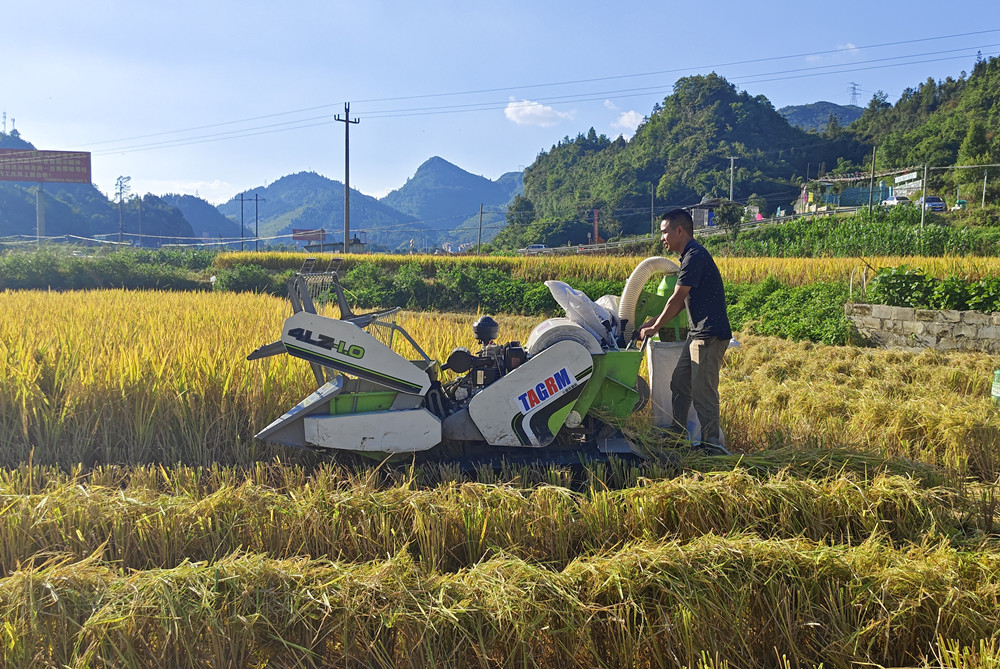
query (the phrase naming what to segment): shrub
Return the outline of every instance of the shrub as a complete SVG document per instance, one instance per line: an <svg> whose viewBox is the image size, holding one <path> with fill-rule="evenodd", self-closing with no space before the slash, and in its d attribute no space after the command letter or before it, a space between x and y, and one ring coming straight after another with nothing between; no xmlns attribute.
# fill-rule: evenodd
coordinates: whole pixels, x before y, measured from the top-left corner
<svg viewBox="0 0 1000 669"><path fill-rule="evenodd" d="M991 312L1000 311L1000 276L990 276L968 285L968 305L969 309L985 312Z"/></svg>
<svg viewBox="0 0 1000 669"><path fill-rule="evenodd" d="M930 306L935 287L938 280L928 276L920 269L911 268L905 264L900 266L880 269L868 287L868 298L869 302L893 306L926 308Z"/></svg>
<svg viewBox="0 0 1000 669"><path fill-rule="evenodd" d="M229 269L222 269L218 271L216 287L219 290L238 292L269 293L278 294L281 288L267 270L255 265L237 265Z"/></svg>
<svg viewBox="0 0 1000 669"><path fill-rule="evenodd" d="M851 327L844 313L843 306L847 299L847 286L841 283L818 283L802 286L786 286L771 277L758 284L727 285L728 312L732 328L752 334L777 336L794 340L806 340L828 344L847 344L852 340Z"/></svg>

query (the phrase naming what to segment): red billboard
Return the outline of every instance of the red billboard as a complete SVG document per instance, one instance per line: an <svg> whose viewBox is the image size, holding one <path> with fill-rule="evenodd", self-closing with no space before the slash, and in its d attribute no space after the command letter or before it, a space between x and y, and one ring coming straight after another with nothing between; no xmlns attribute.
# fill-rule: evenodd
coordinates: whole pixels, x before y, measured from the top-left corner
<svg viewBox="0 0 1000 669"><path fill-rule="evenodd" d="M13 181L43 183L76 183L87 184L91 183L91 154L87 152L45 151L13 149L0 149L0 181Z"/></svg>

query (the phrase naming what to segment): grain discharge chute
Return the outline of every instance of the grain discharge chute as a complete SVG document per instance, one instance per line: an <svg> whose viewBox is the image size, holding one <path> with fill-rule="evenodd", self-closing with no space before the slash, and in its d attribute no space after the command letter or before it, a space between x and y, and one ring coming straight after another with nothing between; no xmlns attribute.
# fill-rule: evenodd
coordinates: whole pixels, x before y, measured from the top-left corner
<svg viewBox="0 0 1000 669"><path fill-rule="evenodd" d="M533 459L541 462L570 463L583 459L640 452L613 426L644 406L649 397L649 385L639 373L643 350L632 334L636 327L662 310L676 279L677 265L664 258L649 258L640 264L626 282L622 297L605 296L596 302L562 282L546 282L555 299L566 311L566 317L547 319L534 328L526 342L500 342L498 324L489 316L480 317L471 327L476 349L455 348L444 363L431 359L395 320L398 309L358 315L349 308L337 272L340 262L336 258L325 271L314 271L315 261L310 258L288 284L293 313L284 323L280 339L249 354L248 361L284 353L310 362L319 388L255 436L269 442L327 452L351 452L376 458L417 454L430 459L459 459L468 461ZM317 301L336 298L341 316L335 319L316 312ZM403 337L418 357L407 359L393 349L395 336ZM665 274L658 291L645 290L649 278Z"/></svg>

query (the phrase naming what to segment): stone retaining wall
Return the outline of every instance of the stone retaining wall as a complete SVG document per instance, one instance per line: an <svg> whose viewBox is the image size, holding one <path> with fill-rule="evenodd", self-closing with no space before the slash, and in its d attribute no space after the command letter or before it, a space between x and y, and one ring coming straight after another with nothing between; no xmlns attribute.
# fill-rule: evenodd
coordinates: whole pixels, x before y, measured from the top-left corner
<svg viewBox="0 0 1000 669"><path fill-rule="evenodd" d="M882 305L848 303L844 306L846 315L866 341L874 345L912 350L931 348L941 351L956 350L1000 353L1000 313L987 313L972 311L942 310L928 310Z"/></svg>

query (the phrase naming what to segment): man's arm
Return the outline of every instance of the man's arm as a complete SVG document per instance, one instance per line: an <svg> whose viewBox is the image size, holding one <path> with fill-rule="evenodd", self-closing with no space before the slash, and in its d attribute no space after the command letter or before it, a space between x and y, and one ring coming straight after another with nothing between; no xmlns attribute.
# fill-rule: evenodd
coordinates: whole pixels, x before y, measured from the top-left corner
<svg viewBox="0 0 1000 669"><path fill-rule="evenodd" d="M685 301L690 291L690 287L677 284L672 295L668 300L663 310L659 316L644 323L639 330L639 336L641 340L654 335L660 330L664 323L667 323L677 316L685 307Z"/></svg>

